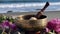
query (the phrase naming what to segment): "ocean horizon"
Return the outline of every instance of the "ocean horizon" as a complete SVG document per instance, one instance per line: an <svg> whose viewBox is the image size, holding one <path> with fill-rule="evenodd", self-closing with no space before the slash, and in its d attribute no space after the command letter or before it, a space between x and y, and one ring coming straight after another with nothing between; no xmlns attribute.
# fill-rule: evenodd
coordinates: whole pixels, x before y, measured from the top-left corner
<svg viewBox="0 0 60 34"><path fill-rule="evenodd" d="M34 11L32 12L37 11L40 9L42 9L47 1L50 3L50 6L44 11L60 11L60 0L59 1L57 0L51 1L53 0L48 1L49 0L44 1L46 0L43 0L39 1L41 0L37 1L36 0L34 1L29 1L31 0L27 1L21 1L23 0L19 1L20 0L16 1L11 1L13 0L9 1L5 0L7 1L0 1L0 13L6 13L7 11L20 12L30 12Z"/></svg>

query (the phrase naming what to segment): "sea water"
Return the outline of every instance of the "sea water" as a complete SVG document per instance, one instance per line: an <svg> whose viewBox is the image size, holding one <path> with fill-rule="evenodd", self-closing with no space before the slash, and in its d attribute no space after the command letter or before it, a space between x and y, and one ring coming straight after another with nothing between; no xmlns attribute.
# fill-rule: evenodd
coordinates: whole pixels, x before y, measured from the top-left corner
<svg viewBox="0 0 60 34"><path fill-rule="evenodd" d="M51 4L50 5L45 11L60 11L60 0L0 0L0 13L6 13L7 11L20 12L35 12L43 8L47 1Z"/></svg>

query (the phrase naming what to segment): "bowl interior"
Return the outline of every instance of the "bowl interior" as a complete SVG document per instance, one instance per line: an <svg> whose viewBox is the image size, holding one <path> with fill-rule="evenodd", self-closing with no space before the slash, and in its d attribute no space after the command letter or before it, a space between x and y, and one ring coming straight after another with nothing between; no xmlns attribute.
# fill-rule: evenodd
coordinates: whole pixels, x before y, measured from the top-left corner
<svg viewBox="0 0 60 34"><path fill-rule="evenodd" d="M25 15L24 14L23 19L28 20L32 17L37 17L34 15ZM43 19L47 17L46 15L42 15L38 18L36 19Z"/></svg>

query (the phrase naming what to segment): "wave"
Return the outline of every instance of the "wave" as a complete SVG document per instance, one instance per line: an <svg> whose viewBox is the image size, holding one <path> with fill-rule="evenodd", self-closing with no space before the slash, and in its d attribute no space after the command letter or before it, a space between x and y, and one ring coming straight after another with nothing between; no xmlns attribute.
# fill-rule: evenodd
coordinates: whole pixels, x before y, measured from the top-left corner
<svg viewBox="0 0 60 34"><path fill-rule="evenodd" d="M11 4L0 4L0 8L4 8L7 7L11 8L15 7L19 8L18 7L22 8L20 7L32 7L43 6L46 4L44 3L13 3ZM53 5L60 5L60 2L50 2L50 6Z"/></svg>
<svg viewBox="0 0 60 34"><path fill-rule="evenodd" d="M11 3L6 4L4 3L5 4L0 4L0 10L1 12L0 13L5 13L10 10L12 10L14 12L28 12L37 11L39 11L35 9L40 9L46 4L44 3L13 3L9 4ZM60 2L50 2L50 6L45 10L47 11L56 11L60 10Z"/></svg>

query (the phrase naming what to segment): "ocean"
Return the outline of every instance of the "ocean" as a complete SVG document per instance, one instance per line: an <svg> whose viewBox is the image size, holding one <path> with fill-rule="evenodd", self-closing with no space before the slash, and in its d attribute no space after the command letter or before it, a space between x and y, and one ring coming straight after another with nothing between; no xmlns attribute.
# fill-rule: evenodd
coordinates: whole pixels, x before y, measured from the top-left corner
<svg viewBox="0 0 60 34"><path fill-rule="evenodd" d="M45 11L60 11L60 0L0 0L0 13L6 13L7 11L20 12L30 12L39 11L39 9L42 9L47 1L51 4L50 5Z"/></svg>

